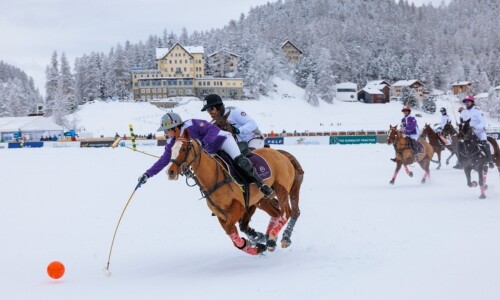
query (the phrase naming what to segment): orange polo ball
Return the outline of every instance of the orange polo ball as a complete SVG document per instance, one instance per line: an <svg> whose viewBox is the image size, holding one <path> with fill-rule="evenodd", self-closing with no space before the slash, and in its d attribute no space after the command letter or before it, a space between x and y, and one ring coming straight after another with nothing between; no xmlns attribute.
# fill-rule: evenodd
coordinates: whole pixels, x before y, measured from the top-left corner
<svg viewBox="0 0 500 300"><path fill-rule="evenodd" d="M62 277L63 276L65 272L65 268L63 264L61 262L57 261L52 261L47 267L47 272L50 277L54 279L58 279Z"/></svg>

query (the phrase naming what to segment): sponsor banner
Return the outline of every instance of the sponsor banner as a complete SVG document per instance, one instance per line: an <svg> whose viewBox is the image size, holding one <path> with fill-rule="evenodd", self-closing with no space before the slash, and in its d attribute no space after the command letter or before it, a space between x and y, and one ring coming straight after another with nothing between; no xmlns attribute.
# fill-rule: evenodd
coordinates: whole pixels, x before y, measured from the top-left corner
<svg viewBox="0 0 500 300"><path fill-rule="evenodd" d="M283 145L284 143L284 138L282 137L266 137L264 141L265 145Z"/></svg>
<svg viewBox="0 0 500 300"><path fill-rule="evenodd" d="M96 148L107 147L111 147L114 141L110 140L112 141L81 141L80 144L81 148Z"/></svg>
<svg viewBox="0 0 500 300"><path fill-rule="evenodd" d="M157 146L165 146L166 144L166 140L164 139L160 139L162 140L157 140Z"/></svg>
<svg viewBox="0 0 500 300"><path fill-rule="evenodd" d="M0 143L0 149L7 149L8 147L8 143Z"/></svg>
<svg viewBox="0 0 500 300"><path fill-rule="evenodd" d="M295 136L293 137L285 137L285 141L284 144L287 145L328 145L329 143L329 137L327 136Z"/></svg>
<svg viewBox="0 0 500 300"><path fill-rule="evenodd" d="M499 140L500 138L500 132L488 132L487 135L492 137L497 140Z"/></svg>
<svg viewBox="0 0 500 300"><path fill-rule="evenodd" d="M44 142L44 147L55 148L62 148L77 147L81 147L80 142Z"/></svg>
<svg viewBox="0 0 500 300"><path fill-rule="evenodd" d="M330 136L330 144L373 144L377 143L377 136L375 135L360 135L358 136Z"/></svg>
<svg viewBox="0 0 500 300"><path fill-rule="evenodd" d="M152 140L135 140L136 147L143 147L154 146L158 146L158 141L156 140L150 139ZM121 140L119 144L117 144L121 147L127 146L128 147L132 147L132 140Z"/></svg>
<svg viewBox="0 0 500 300"><path fill-rule="evenodd" d="M10 142L12 143L8 143L8 148L39 148L43 147L44 143L45 142Z"/></svg>

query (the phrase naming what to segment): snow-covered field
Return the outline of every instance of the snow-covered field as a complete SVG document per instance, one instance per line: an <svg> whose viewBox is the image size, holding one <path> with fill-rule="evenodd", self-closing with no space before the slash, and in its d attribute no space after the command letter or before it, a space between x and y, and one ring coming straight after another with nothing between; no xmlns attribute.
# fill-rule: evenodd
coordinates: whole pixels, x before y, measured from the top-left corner
<svg viewBox="0 0 500 300"><path fill-rule="evenodd" d="M415 174L412 179L401 171L394 185L388 184L394 170L392 145L372 145L310 145L280 146L297 156L306 172L301 194L301 214L292 237L292 247L259 256L250 256L236 249L208 209L197 188L188 188L183 179L169 182L163 172L138 189L122 219L111 256L111 278L104 275L109 249L117 221L141 174L154 163L155 159L126 148L86 149L74 148L0 149L0 180L2 184L0 218L0 299L334 299L498 299L500 292L500 194L500 177L497 171L490 171L487 199L478 200L479 190L468 188L463 173L445 165L439 171L432 165L430 182L419 184L424 172L417 166L412 168ZM329 131L332 121L334 130L383 129L400 122L401 104L367 105L356 103L321 104L317 109L300 101L299 90L289 87L289 98L227 103L244 107L258 122L263 131ZM128 134L128 124L132 123L137 134L155 132L163 111L146 104L96 103L87 105L75 114L82 128L99 135ZM207 118L200 101L191 101L175 109L183 117ZM56 281L46 276L46 267L52 260L61 260L66 266L66 276ZM258 211L252 223L257 229L264 231L269 217ZM438 100L437 105L456 111L458 105L449 99ZM437 123L440 116L423 114L419 122ZM139 149L157 155L162 153L162 147L146 147Z"/></svg>
<svg viewBox="0 0 500 300"><path fill-rule="evenodd" d="M245 254L234 247L200 197L198 189L187 187L183 178L177 182L168 181L163 171L137 191L125 213L117 235L110 263L111 277L106 277L102 270L106 265L111 239L120 214L136 184L137 177L154 162L154 158L124 148L110 149L50 148L5 150L0 152L2 192L0 260L0 298L6 299L247 299L498 299L500 266L500 227L499 176L496 171L490 173L488 199L478 200L479 190L466 187L463 173L445 165L440 171L432 170L430 183L419 184L423 172L415 166L413 179L401 173L394 186L388 184L395 165L388 160L393 154L392 146L379 144L350 146L292 146L282 147L297 156L306 171L301 196L301 215L296 226L291 247L256 257ZM50 279L44 271L51 260L61 260L66 266L66 275L58 281ZM259 211L252 222L255 227L264 230L269 218ZM155 147L143 150L159 155L163 149Z"/></svg>

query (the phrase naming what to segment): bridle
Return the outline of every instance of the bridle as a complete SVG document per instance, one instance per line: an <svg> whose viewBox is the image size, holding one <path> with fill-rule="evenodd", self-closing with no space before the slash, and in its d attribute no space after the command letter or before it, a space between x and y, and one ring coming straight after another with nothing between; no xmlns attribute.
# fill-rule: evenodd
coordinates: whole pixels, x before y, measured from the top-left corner
<svg viewBox="0 0 500 300"><path fill-rule="evenodd" d="M228 172L224 172L224 177L222 181L216 182L212 188L207 191L200 182L195 173L201 163L202 153L202 149L200 143L196 140L200 150L198 152L191 139L185 139L183 138L178 140L183 142L181 149L181 151L185 151L185 155L183 160L179 161L175 159L169 160L178 167L180 168L180 174L186 176L186 184L190 187L197 185L200 189L202 195L201 199L205 198L212 206L224 216L228 215L209 197L215 192L215 191L221 187L234 181L234 179L230 176ZM216 174L214 174L214 178L218 178L219 170L219 166L216 169ZM194 184L189 185L188 179L190 178L194 180ZM188 162L188 158L193 151L193 159ZM196 168L192 167L193 163L198 161ZM187 146L183 143L187 141ZM209 156L212 159L216 159ZM215 164L218 164L217 160Z"/></svg>
<svg viewBox="0 0 500 300"><path fill-rule="evenodd" d="M198 167L201 162L201 151L197 153L196 149L193 144L191 139L179 139L179 141L183 142L181 149L181 151L185 152L184 160L180 161L179 161L175 159L170 159L170 161L178 167L179 167L181 175L185 175L188 179L189 178L194 176L191 166L197 159L198 161ZM188 162L187 160L190 155L191 152L193 152L193 158L192 160ZM187 142L187 148L184 144L184 142Z"/></svg>

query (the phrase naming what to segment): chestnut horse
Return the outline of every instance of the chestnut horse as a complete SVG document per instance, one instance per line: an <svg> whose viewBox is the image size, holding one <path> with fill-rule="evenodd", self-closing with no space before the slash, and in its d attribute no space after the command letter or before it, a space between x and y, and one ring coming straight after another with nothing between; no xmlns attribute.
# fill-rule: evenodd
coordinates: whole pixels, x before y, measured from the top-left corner
<svg viewBox="0 0 500 300"><path fill-rule="evenodd" d="M191 139L187 130L177 138L172 148L172 158L167 167L167 175L170 180L177 180L179 175L193 173L189 176L194 178L207 201L208 207L218 219L221 225L236 247L249 254L254 255L264 252L267 247L260 243L254 245L244 238L240 237L235 224L242 220L246 212L244 194L240 185L231 177L218 160L204 151L198 141ZM254 152L266 160L270 168L270 177L265 180L266 184L273 187L280 206L288 202L294 181L294 167L288 158L276 150L269 148L255 149ZM280 231L289 217L285 209L277 219L271 218L269 226L269 240L275 242ZM255 184L250 184L249 189L249 207L257 205L262 201L262 195Z"/></svg>
<svg viewBox="0 0 500 300"><path fill-rule="evenodd" d="M419 138L423 139L427 138L429 143L432 147L434 151L434 153L438 155L438 159L437 161L431 160L433 162L438 163L438 167L435 169L440 169L441 165L441 153L443 149L442 146L443 146L451 152L451 154L446 160L446 165L448 165L450 160L452 156L456 154L455 152L455 148L452 147L452 144L448 145L444 144L441 140L439 134L435 132L433 128L428 124L426 123L421 133Z"/></svg>
<svg viewBox="0 0 500 300"><path fill-rule="evenodd" d="M407 165L414 163L414 155L410 145L410 141L403 136L402 132L397 129L397 126L390 125L388 133L387 144L393 144L395 148L396 154L396 168L392 178L389 184L394 184L395 180L400 169L403 164L406 172L411 178L413 175L413 173L409 171ZM434 153L431 145L424 140L420 140L419 143L423 146L424 153L418 153L418 162L421 167L425 172L424 176L421 181L421 183L425 183L427 177L430 177L430 173L429 168L430 162Z"/></svg>
<svg viewBox="0 0 500 300"><path fill-rule="evenodd" d="M277 199L262 198L258 205L258 207L272 216L274 221L278 223L278 217L281 213L282 210L286 210L288 215L290 216L287 227L284 231L280 247L285 248L291 245L291 236L296 222L300 215L299 200L300 192L300 188L303 181L304 173L302 167L296 158L290 153L281 149L276 150L280 152L288 158L294 167L295 171L294 176L294 181L290 195L290 203L283 203L279 206ZM257 207L255 206L250 206L247 210L243 218L240 222L240 231L244 232L252 242L257 242L266 243L268 247L268 250L273 250L273 241L266 240L270 230L269 225L265 235L256 231L248 225ZM213 118L212 123L222 130L232 133L236 140L237 139L237 135L232 124L228 120L229 113ZM241 145L242 141L238 143ZM243 142L246 146L248 145Z"/></svg>

